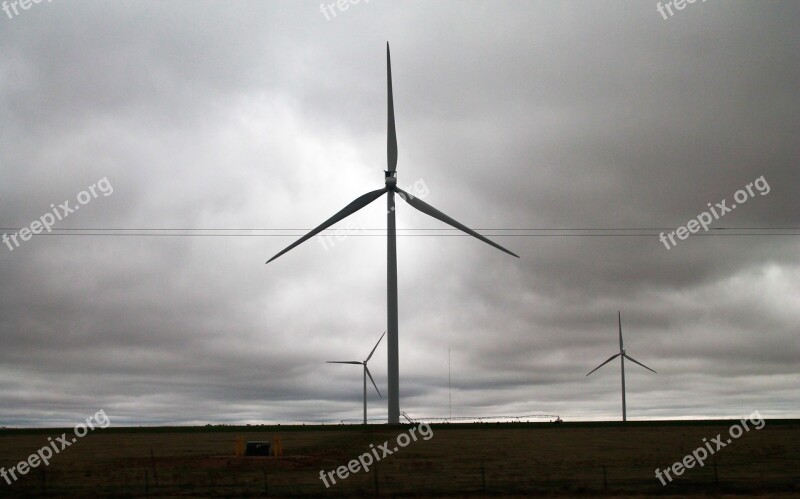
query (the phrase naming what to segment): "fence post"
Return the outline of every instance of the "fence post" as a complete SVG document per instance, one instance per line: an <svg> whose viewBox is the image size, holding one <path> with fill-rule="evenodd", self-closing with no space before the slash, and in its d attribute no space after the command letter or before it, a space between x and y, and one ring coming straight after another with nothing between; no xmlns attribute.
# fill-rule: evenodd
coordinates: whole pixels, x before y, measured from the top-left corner
<svg viewBox="0 0 800 499"><path fill-rule="evenodd" d="M152 472L154 477L154 486L158 488L158 481L155 462L154 453L152 447L150 450Z"/></svg>
<svg viewBox="0 0 800 499"><path fill-rule="evenodd" d="M41 483L42 491L43 495L47 496L46 479L46 469L44 468L40 468L41 474L40 473L41 479Z"/></svg>
<svg viewBox="0 0 800 499"><path fill-rule="evenodd" d="M485 460L483 457L481 460L481 474L482 492L485 493L486 491L486 486L485 465Z"/></svg>
<svg viewBox="0 0 800 499"><path fill-rule="evenodd" d="M719 485L717 462L716 457L713 460L714 480L715 486L718 487Z"/></svg>
<svg viewBox="0 0 800 499"><path fill-rule="evenodd" d="M380 497L379 487L378 466L377 461L373 469L374 473L374 477L375 495L376 497Z"/></svg>

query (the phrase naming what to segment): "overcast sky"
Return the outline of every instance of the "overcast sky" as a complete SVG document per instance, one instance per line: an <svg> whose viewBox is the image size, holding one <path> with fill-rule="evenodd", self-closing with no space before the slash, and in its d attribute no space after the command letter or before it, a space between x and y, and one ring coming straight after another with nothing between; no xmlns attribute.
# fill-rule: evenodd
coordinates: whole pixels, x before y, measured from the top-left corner
<svg viewBox="0 0 800 499"><path fill-rule="evenodd" d="M265 261L358 196L383 186L386 163L386 41L391 43L399 158L398 181L432 205L520 255L519 260L448 228L398 200L400 408L413 417L560 415L565 420L621 418L619 360L586 377L586 373L618 351L617 314L621 310L626 351L658 374L626 362L629 419L742 416L757 410L765 417L800 417L800 258L800 145L800 3L793 1L707 1L660 15L655 1L361 2L342 10L311 2L179 1L55 1L0 13L0 230L9 236L0 247L0 423L7 426L73 424L103 409L114 424L311 422L361 418L362 380L359 366L325 364L325 360L363 360L386 328L386 206L383 198L338 225L328 238L309 241L266 266ZM673 245L657 236L685 225L721 201L737 207ZM387 395L385 339L369 364L378 386ZM386 402L370 389L370 418L386 418ZM39 231L55 210L52 234L29 237L21 228Z"/></svg>

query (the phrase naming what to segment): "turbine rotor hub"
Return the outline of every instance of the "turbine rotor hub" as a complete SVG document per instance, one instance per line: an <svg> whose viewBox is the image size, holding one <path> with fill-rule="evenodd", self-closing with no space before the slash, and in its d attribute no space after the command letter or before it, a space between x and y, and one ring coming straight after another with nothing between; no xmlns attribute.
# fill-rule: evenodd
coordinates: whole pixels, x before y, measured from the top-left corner
<svg viewBox="0 0 800 499"><path fill-rule="evenodd" d="M394 171L390 171L386 170L385 173L385 183L387 187L391 187L392 188L396 186L397 182L396 173L398 172Z"/></svg>

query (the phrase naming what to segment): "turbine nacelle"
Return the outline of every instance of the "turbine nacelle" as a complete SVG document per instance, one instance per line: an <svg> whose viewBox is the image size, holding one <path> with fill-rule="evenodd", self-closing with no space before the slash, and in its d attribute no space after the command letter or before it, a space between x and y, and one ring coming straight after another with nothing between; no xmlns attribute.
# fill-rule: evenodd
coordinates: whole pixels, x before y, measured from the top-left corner
<svg viewBox="0 0 800 499"><path fill-rule="evenodd" d="M391 171L385 170L385 184L389 190L394 190L394 188L397 184L397 171Z"/></svg>

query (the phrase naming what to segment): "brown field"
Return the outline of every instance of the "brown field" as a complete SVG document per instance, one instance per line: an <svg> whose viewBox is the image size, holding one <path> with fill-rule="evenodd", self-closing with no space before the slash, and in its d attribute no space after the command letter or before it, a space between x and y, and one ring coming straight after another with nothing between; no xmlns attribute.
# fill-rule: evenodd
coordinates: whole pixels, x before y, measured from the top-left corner
<svg viewBox="0 0 800 499"><path fill-rule="evenodd" d="M595 423L441 424L432 426L433 437L426 441L420 438L382 460L368 472L360 471L326 489L319 477L320 470L332 471L388 440L392 450L400 433L407 433L411 425L395 428L378 425L335 426L155 428L111 428L93 431L53 457L48 467L39 466L10 484L0 478L0 497L255 497L259 496L426 497L433 496L466 497L595 496L658 497L717 496L800 497L800 420L769 420L761 430L750 430L718 452L703 466L689 469L665 487L654 477L655 468L666 468L720 433L726 441L732 421ZM71 438L73 429L0 430L0 466L9 469L64 432ZM280 434L285 454L281 457L235 457L235 441L240 435L248 440L269 440Z"/></svg>

